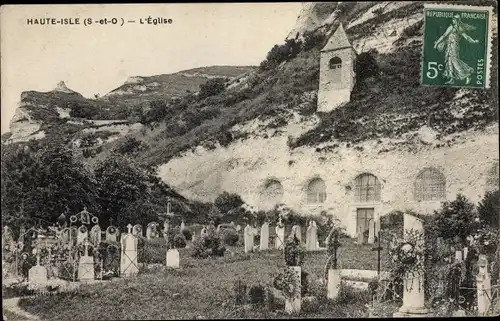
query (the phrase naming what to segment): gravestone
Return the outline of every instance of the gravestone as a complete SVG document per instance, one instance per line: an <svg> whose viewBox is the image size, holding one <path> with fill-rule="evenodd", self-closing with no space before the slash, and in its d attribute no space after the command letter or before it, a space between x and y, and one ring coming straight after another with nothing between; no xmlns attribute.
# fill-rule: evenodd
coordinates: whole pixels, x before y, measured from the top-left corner
<svg viewBox="0 0 500 321"><path fill-rule="evenodd" d="M292 228L292 235L295 235L299 241L300 242L302 241L302 237L301 228L299 225L294 225Z"/></svg>
<svg viewBox="0 0 500 321"><path fill-rule="evenodd" d="M150 240L157 237L157 223L155 222L150 222L147 227L146 232L146 237L149 241Z"/></svg>
<svg viewBox="0 0 500 321"><path fill-rule="evenodd" d="M312 224L312 228L313 228L311 233L312 233L313 240L312 242L313 250L317 250L319 249L318 234L318 229L316 221L313 220Z"/></svg>
<svg viewBox="0 0 500 321"><path fill-rule="evenodd" d="M219 234L220 233L220 229L221 225L219 224L216 229L216 233Z"/></svg>
<svg viewBox="0 0 500 321"><path fill-rule="evenodd" d="M106 241L109 242L118 242L119 238L119 233L118 229L114 226L109 226L106 230Z"/></svg>
<svg viewBox="0 0 500 321"><path fill-rule="evenodd" d="M88 230L86 226L81 226L78 228L77 241L77 245L82 244L88 239Z"/></svg>
<svg viewBox="0 0 500 321"><path fill-rule="evenodd" d="M74 227L70 227L70 244L71 246L75 246L77 243L77 239L79 232L77 228L73 226Z"/></svg>
<svg viewBox="0 0 500 321"><path fill-rule="evenodd" d="M208 234L207 228L205 227L203 227L200 233L200 237L203 238L205 238Z"/></svg>
<svg viewBox="0 0 500 321"><path fill-rule="evenodd" d="M288 269L294 274L294 278L297 282L297 295L292 298L286 298L285 303L285 312L289 314L296 314L300 313L301 307L301 268L300 266L289 266Z"/></svg>
<svg viewBox="0 0 500 321"><path fill-rule="evenodd" d="M477 297L477 303L478 313L480 316L484 316L488 310L490 305L491 291L491 279L488 270L488 261L486 255L480 255L477 263L479 270L477 277L476 275Z"/></svg>
<svg viewBox="0 0 500 321"><path fill-rule="evenodd" d="M48 281L47 270L44 266L40 266L40 256L39 251L36 251L37 259L36 265L29 269L28 274L28 281L31 283L41 285L46 285Z"/></svg>
<svg viewBox="0 0 500 321"><path fill-rule="evenodd" d="M254 243L254 235L253 228L249 225L247 225L244 230L244 247L245 253L251 252L253 251Z"/></svg>
<svg viewBox="0 0 500 321"><path fill-rule="evenodd" d="M71 232L70 228L64 228L61 233L61 243L66 244L70 244Z"/></svg>
<svg viewBox="0 0 500 321"><path fill-rule="evenodd" d="M316 222L313 220L310 222L306 232L306 250L309 251L314 251L318 249L319 247L318 243L317 230L317 226Z"/></svg>
<svg viewBox="0 0 500 321"><path fill-rule="evenodd" d="M91 244L95 245L93 246L98 246L101 242L101 230L99 225L94 225L96 226L93 226L90 232L90 236L89 237Z"/></svg>
<svg viewBox="0 0 500 321"><path fill-rule="evenodd" d="M369 230L368 239L367 243L369 244L373 244L375 241L375 224L376 224L374 219L370 219L368 225L369 223Z"/></svg>
<svg viewBox="0 0 500 321"><path fill-rule="evenodd" d="M237 232L241 231L241 226L239 225L236 226L236 230Z"/></svg>
<svg viewBox="0 0 500 321"><path fill-rule="evenodd" d="M338 295L340 290L341 278L341 270L339 269L329 269L328 272L327 296L328 299L335 299Z"/></svg>
<svg viewBox="0 0 500 321"><path fill-rule="evenodd" d="M132 234L132 226L130 223L127 227L128 231L122 239L121 244L122 248L121 253L120 275L127 277L136 275L138 272L138 268L137 247L138 241L137 237Z"/></svg>
<svg viewBox="0 0 500 321"><path fill-rule="evenodd" d="M84 255L81 256L79 260L78 269L78 278L79 280L84 282L85 281L94 280L95 275L94 264L94 257L88 255L88 243L86 240L85 245L85 250Z"/></svg>
<svg viewBox="0 0 500 321"><path fill-rule="evenodd" d="M132 234L136 236L138 236L142 237L143 235L143 230L142 225L138 224L137 224L133 226Z"/></svg>
<svg viewBox="0 0 500 321"><path fill-rule="evenodd" d="M261 228L260 241L260 250L267 250L269 246L269 225L266 221L262 226Z"/></svg>
<svg viewBox="0 0 500 321"><path fill-rule="evenodd" d="M181 233L184 229L185 231L186 226L185 228L185 224L183 220L182 221L180 227L180 229Z"/></svg>
<svg viewBox="0 0 500 321"><path fill-rule="evenodd" d="M420 270L407 274L403 281L403 304L398 312L394 313L394 317L420 316L424 317L430 312L424 305L424 271ZM423 221L416 217L408 214L404 214L404 239L407 240L411 231L418 231L422 236L419 240L420 243L416 245L423 248L424 244L423 235L424 232Z"/></svg>
<svg viewBox="0 0 500 321"><path fill-rule="evenodd" d="M166 253L166 266L172 268L178 269L180 266L180 262L179 253L177 249L168 249Z"/></svg>
<svg viewBox="0 0 500 321"><path fill-rule="evenodd" d="M379 235L377 234L379 233L381 228L380 223L381 225L380 217L378 217L375 221L375 235Z"/></svg>
<svg viewBox="0 0 500 321"><path fill-rule="evenodd" d="M311 233L312 227L312 221L309 221L309 224L306 230L306 250L308 251L312 251L312 244L311 246L312 241L312 237Z"/></svg>
<svg viewBox="0 0 500 321"><path fill-rule="evenodd" d="M281 250L284 249L285 232L285 228L283 224L282 226L281 219L280 217L280 220L278 224L275 229L276 233L275 244L275 249Z"/></svg>

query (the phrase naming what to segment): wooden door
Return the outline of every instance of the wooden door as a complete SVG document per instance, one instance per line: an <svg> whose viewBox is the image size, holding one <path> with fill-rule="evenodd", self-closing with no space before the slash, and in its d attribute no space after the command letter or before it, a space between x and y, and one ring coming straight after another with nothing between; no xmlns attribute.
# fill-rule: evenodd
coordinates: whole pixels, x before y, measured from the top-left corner
<svg viewBox="0 0 500 321"><path fill-rule="evenodd" d="M374 208L358 208L357 211L357 232L360 233L358 232L364 233L364 232L369 230L369 223L372 218L373 220L374 214Z"/></svg>

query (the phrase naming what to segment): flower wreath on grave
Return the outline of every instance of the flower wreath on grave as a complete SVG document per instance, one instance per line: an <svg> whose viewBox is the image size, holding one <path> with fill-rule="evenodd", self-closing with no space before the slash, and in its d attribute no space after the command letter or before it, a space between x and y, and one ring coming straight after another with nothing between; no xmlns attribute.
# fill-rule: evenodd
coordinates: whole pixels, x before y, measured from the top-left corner
<svg viewBox="0 0 500 321"><path fill-rule="evenodd" d="M423 233L415 230L407 230L404 239L396 235L389 249L389 258L391 267L391 274L394 279L399 279L414 278L420 275L425 268L424 263L424 258L425 254L424 247L424 240Z"/></svg>
<svg viewBox="0 0 500 321"><path fill-rule="evenodd" d="M282 291L284 296L289 299L292 299L298 296L301 293L299 292L300 286L298 276L293 270L289 269L285 269L284 272L279 274L273 281L273 285L277 290Z"/></svg>

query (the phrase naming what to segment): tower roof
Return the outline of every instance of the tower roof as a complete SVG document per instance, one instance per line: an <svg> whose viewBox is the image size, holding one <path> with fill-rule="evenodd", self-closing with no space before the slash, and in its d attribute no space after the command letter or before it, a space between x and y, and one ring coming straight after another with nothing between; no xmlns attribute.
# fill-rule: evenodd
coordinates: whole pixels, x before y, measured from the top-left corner
<svg viewBox="0 0 500 321"><path fill-rule="evenodd" d="M345 32L342 24L339 24L338 28L336 30L330 38L327 43L321 50L322 51L331 51L346 48L352 47L351 43L349 41Z"/></svg>

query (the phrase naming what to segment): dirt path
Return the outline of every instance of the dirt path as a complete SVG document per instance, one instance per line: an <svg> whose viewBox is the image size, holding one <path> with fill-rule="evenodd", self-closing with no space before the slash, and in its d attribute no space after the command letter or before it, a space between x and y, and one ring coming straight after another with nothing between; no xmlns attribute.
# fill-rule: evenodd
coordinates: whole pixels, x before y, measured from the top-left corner
<svg viewBox="0 0 500 321"><path fill-rule="evenodd" d="M34 320L38 321L42 320L38 317L39 316L33 315L21 309L18 305L18 303L21 298L22 297L14 297L16 298L3 299L3 307L5 311L8 311L15 314L21 318L15 320ZM4 317L4 320L10 321L10 319ZM28 297L24 297L22 298L26 298Z"/></svg>

